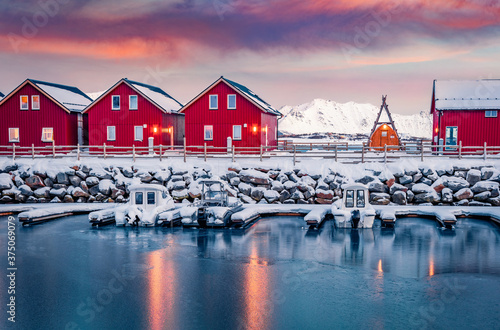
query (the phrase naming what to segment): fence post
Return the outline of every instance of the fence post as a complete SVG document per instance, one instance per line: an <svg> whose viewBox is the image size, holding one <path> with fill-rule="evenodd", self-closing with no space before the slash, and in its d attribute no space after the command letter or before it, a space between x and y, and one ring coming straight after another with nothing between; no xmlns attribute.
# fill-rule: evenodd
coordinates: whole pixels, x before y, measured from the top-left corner
<svg viewBox="0 0 500 330"><path fill-rule="evenodd" d="M296 161L296 146L294 143L293 148L293 164L295 167Z"/></svg>
<svg viewBox="0 0 500 330"><path fill-rule="evenodd" d="M135 145L134 143L132 147L133 155L133 162L137 161L136 160L136 158Z"/></svg>
<svg viewBox="0 0 500 330"><path fill-rule="evenodd" d="M35 157L35 151L34 144L32 144L32 159L36 158Z"/></svg>
<svg viewBox="0 0 500 330"><path fill-rule="evenodd" d="M421 155L421 162L425 161L424 160L424 147L423 140L420 141Z"/></svg>
<svg viewBox="0 0 500 330"><path fill-rule="evenodd" d="M384 164L387 164L387 146L385 143L384 148Z"/></svg>
<svg viewBox="0 0 500 330"><path fill-rule="evenodd" d="M77 147L77 160L80 161L80 145L78 142Z"/></svg>
<svg viewBox="0 0 500 330"><path fill-rule="evenodd" d="M52 144L53 154L53 158L57 157L56 156L55 147L55 142L53 139Z"/></svg>
<svg viewBox="0 0 500 330"><path fill-rule="evenodd" d="M237 148L233 145L231 149L232 155L232 161L234 164L235 158L235 148Z"/></svg>
<svg viewBox="0 0 500 330"><path fill-rule="evenodd" d="M338 147L339 146L335 145L335 162L338 162Z"/></svg>
<svg viewBox="0 0 500 330"><path fill-rule="evenodd" d="M459 141L459 159L462 159L462 141Z"/></svg>
<svg viewBox="0 0 500 330"><path fill-rule="evenodd" d="M261 143L260 148L260 162L262 162L263 151L263 147Z"/></svg>
<svg viewBox="0 0 500 330"><path fill-rule="evenodd" d="M13 147L13 157L12 155L13 159L14 160L15 160L16 154L16 146L14 142Z"/></svg>
<svg viewBox="0 0 500 330"><path fill-rule="evenodd" d="M106 158L106 143L104 143L103 146L103 154L105 160Z"/></svg>
<svg viewBox="0 0 500 330"><path fill-rule="evenodd" d="M484 142L484 145L483 158L485 161L487 158L487 142Z"/></svg>
<svg viewBox="0 0 500 330"><path fill-rule="evenodd" d="M205 141L204 146L204 162L208 161L207 160L207 145Z"/></svg>
<svg viewBox="0 0 500 330"><path fill-rule="evenodd" d="M162 160L162 144L160 144L159 149L159 156L161 162Z"/></svg>
<svg viewBox="0 0 500 330"><path fill-rule="evenodd" d="M186 139L184 136L183 140L184 148L184 153L183 158L184 156L184 162L186 162Z"/></svg>
<svg viewBox="0 0 500 330"><path fill-rule="evenodd" d="M364 163L364 159L365 147L364 142L362 145L362 163Z"/></svg>

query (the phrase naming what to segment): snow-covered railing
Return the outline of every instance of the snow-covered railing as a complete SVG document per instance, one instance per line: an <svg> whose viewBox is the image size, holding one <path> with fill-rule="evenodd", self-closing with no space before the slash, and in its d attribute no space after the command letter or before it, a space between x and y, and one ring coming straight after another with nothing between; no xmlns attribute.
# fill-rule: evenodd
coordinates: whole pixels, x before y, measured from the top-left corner
<svg viewBox="0 0 500 330"><path fill-rule="evenodd" d="M422 161L427 158L445 157L459 159L500 159L500 146L488 146L485 142L484 146L463 146L461 142L457 145L432 145L428 142L410 143L404 143L400 146L369 147L364 143L299 143L287 142L286 146L281 140L278 146L240 147L233 146L223 147L210 146L206 144L202 145L171 145L138 146L88 145L64 146L56 145L54 141L51 145L39 147L31 146L20 146L14 143L6 146L0 146L0 156L14 158L26 158L53 157L51 158L73 157L79 160L84 157L109 158L132 158L135 162L136 158L157 158L161 160L168 158L183 158L185 162L190 158L203 158L205 162L209 158L230 158L233 162L237 159L246 158L258 159L262 161L269 158L287 158L292 160L294 164L305 158L322 158L344 163L373 162L393 162L405 158L418 158Z"/></svg>

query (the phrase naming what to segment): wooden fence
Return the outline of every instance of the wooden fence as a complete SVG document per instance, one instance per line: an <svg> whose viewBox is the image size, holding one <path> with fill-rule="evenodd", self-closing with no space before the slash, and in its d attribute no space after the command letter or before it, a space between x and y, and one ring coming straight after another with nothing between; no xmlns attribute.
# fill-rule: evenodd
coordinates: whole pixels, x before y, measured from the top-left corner
<svg viewBox="0 0 500 330"><path fill-rule="evenodd" d="M205 162L209 158L224 158L232 160L246 158L256 159L283 158L292 159L294 164L305 158L315 158L330 159L336 162L350 163L367 162L393 162L405 158L416 158L422 160L429 158L445 157L459 159L500 159L500 146L488 146L485 142L484 146L462 146L461 141L458 145L448 146L441 146L431 145L429 141L411 142L404 143L400 146L387 146L379 148L368 147L365 143L330 142L306 143L293 143L289 141L280 141L277 146L243 147L215 147L206 145L200 146L189 146L185 144L180 146L168 146L158 145L150 147L138 147L134 145L130 147L121 147L109 145L75 146L61 146L54 144L42 147L27 147L14 144L0 147L0 157L19 158L51 158L73 157L79 160L83 158L93 157L102 158L131 158L134 162L139 158L154 158L161 160L172 158L181 158L186 162L188 158L203 158Z"/></svg>

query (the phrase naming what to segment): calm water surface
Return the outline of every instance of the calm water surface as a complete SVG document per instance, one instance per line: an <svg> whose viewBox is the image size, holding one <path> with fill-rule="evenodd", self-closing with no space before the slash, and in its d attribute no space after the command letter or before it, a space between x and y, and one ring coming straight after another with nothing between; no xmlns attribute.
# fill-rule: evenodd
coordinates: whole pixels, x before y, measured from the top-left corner
<svg viewBox="0 0 500 330"><path fill-rule="evenodd" d="M341 230L333 228L330 221L319 231L307 231L301 219L286 217L263 219L248 230L206 230L173 228L116 228L112 226L96 229L90 227L86 216L76 216L26 228L17 227L16 322L14 328L25 329L326 329L343 328L450 329L465 328L500 329L500 230L490 223L476 220L460 220L454 231L438 229L433 221L413 218L399 220L395 229ZM6 252L7 218L0 219L1 247ZM0 295L3 307L7 302L7 277L2 273ZM0 328L12 327L3 308ZM2 253L0 265L4 274L7 267L6 253Z"/></svg>

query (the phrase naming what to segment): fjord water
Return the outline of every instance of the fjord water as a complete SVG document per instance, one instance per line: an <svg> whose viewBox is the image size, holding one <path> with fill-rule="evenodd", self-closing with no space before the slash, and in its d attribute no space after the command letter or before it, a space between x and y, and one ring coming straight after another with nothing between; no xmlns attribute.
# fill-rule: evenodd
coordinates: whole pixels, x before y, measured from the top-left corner
<svg viewBox="0 0 500 330"><path fill-rule="evenodd" d="M500 327L500 229L487 221L460 219L455 230L442 230L431 219L400 219L394 229L377 228L360 230L336 229L328 221L321 230L307 230L300 218L283 217L263 219L247 230L229 229L210 230L173 228L90 228L86 216L75 216L25 228L18 226L16 232L16 324L6 321L7 281L5 274L1 277L2 321L0 328L37 329L321 329L344 328L406 329L410 328L475 328L494 329ZM6 251L7 217L0 219L1 247ZM4 273L7 267L6 252L0 262Z"/></svg>

